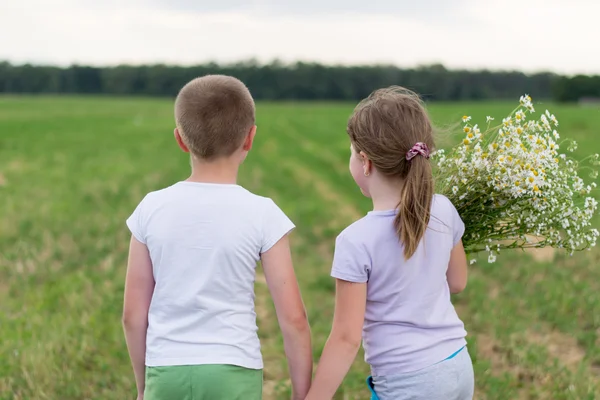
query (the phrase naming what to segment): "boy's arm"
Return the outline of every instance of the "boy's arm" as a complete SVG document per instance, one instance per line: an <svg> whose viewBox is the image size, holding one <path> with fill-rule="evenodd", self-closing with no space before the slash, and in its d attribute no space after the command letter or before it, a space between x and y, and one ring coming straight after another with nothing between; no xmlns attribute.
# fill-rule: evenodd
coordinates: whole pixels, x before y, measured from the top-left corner
<svg viewBox="0 0 600 400"><path fill-rule="evenodd" d="M288 361L293 391L293 399L304 399L310 387L311 382L313 365L310 329L305 309L293 267L288 236L286 235L267 251L261 255L262 264L267 284L274 302L277 317L283 334L285 351Z"/></svg>
<svg viewBox="0 0 600 400"><path fill-rule="evenodd" d="M355 283L336 279L336 302L332 330L321 357L312 386L306 400L316 400L331 399L337 390L351 366L361 345L362 331L366 306L367 288L367 283Z"/></svg>
<svg viewBox="0 0 600 400"><path fill-rule="evenodd" d="M146 337L148 325L148 313L155 284L153 276L151 259L147 247L132 236L130 246L125 288L123 318L123 323L126 340L135 376L139 400L143 397L145 386L145 365Z"/></svg>
<svg viewBox="0 0 600 400"><path fill-rule="evenodd" d="M461 292L466 288L467 282L467 260L465 251L461 240L459 241L451 252L450 260L446 274L448 284L451 293L456 294Z"/></svg>

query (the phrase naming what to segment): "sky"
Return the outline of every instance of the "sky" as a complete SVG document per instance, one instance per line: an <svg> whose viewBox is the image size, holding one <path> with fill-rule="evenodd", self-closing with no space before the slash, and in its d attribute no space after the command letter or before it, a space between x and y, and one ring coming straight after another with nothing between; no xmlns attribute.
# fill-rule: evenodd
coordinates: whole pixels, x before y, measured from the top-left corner
<svg viewBox="0 0 600 400"><path fill-rule="evenodd" d="M19 64L25 63L61 65L80 64L101 65L159 63L190 65L209 61L232 62L251 59L266 62L278 59L284 62L313 61L329 64L393 64L404 68L439 62L449 68L520 70L527 72L550 71L565 74L585 73L600 74L600 1L592 0L248 0L0 0L0 59Z"/></svg>

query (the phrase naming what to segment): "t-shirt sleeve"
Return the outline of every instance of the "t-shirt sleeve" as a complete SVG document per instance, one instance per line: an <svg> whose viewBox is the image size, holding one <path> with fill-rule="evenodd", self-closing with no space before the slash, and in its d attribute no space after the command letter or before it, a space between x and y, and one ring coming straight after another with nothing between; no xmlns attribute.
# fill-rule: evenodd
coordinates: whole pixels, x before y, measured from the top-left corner
<svg viewBox="0 0 600 400"><path fill-rule="evenodd" d="M449 201L451 209L452 218L453 240L453 246L455 246L459 243L463 236L465 231L465 225L460 216L454 205Z"/></svg>
<svg viewBox="0 0 600 400"><path fill-rule="evenodd" d="M357 283L363 283L368 282L371 268L370 258L364 248L351 242L351 241L341 233L336 240L333 263L331 274L332 277L346 281Z"/></svg>
<svg viewBox="0 0 600 400"><path fill-rule="evenodd" d="M145 226L143 218L143 213L144 199L138 205L133 212L126 221L126 224L129 229L134 237L141 243L146 244L146 237Z"/></svg>
<svg viewBox="0 0 600 400"><path fill-rule="evenodd" d="M270 199L269 200L264 214L263 221L261 254L266 252L272 248L278 241L295 228L294 224L276 204Z"/></svg>

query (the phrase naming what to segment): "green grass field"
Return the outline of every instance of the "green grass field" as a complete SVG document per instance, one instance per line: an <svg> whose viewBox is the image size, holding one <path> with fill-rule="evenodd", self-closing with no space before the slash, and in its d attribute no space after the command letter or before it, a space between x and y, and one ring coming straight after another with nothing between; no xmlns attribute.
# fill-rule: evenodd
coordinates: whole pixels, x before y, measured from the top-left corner
<svg viewBox="0 0 600 400"><path fill-rule="evenodd" d="M121 329L121 308L129 234L123 221L147 192L186 178L190 163L172 139L172 101L151 99L0 97L0 399L134 399L134 382ZM477 399L600 399L600 252L595 250L570 257L558 252L504 253L497 264L489 265L484 261L472 266L467 291L453 298L458 311L465 322L476 371ZM334 282L329 276L334 240L340 230L369 210L369 201L361 196L347 172L348 144L345 128L352 104L286 104L258 104L258 134L255 147L241 171L240 182L250 190L273 198L298 226L293 238L295 265L311 321L316 361L329 332L334 302ZM264 281L259 273L257 284L257 310L265 360L265 399L286 399L289 387L281 337ZM580 141L579 155L600 152L600 109L547 105L558 116L562 134ZM482 123L489 114L499 119L513 108L513 104L491 103L434 104L429 109L437 124L455 123L466 112ZM368 399L364 381L369 372L360 355L335 399ZM539 112L547 106L536 103Z"/></svg>

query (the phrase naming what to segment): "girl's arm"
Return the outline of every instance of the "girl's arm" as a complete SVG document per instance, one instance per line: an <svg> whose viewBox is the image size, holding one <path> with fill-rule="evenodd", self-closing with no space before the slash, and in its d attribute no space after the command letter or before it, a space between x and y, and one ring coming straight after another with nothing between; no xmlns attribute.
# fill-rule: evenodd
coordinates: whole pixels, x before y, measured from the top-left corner
<svg viewBox="0 0 600 400"><path fill-rule="evenodd" d="M466 288L467 282L467 260L462 241L459 241L453 249L451 253L450 259L446 275L451 294L456 294L461 292Z"/></svg>
<svg viewBox="0 0 600 400"><path fill-rule="evenodd" d="M139 399L143 398L145 386L145 365L146 337L148 325L148 313L155 284L153 276L151 259L147 247L132 236L130 244L129 256L125 287L123 318L123 323L126 340L135 376Z"/></svg>
<svg viewBox="0 0 600 400"><path fill-rule="evenodd" d="M361 344L362 332L366 305L367 289L367 283L354 283L336 279L336 303L332 330L321 357L312 386L305 400L318 400L331 399L339 387L352 364L357 354Z"/></svg>
<svg viewBox="0 0 600 400"><path fill-rule="evenodd" d="M261 255L262 265L267 283L274 303L276 313L283 336L285 352L288 360L294 400L304 399L310 387L312 375L313 364L311 342L311 333L305 309L293 267L288 236L286 235L270 249Z"/></svg>

